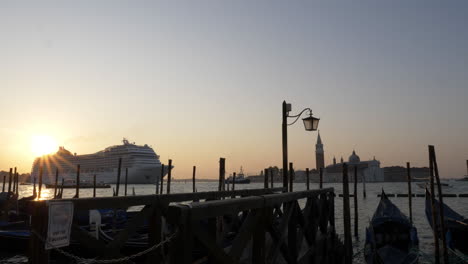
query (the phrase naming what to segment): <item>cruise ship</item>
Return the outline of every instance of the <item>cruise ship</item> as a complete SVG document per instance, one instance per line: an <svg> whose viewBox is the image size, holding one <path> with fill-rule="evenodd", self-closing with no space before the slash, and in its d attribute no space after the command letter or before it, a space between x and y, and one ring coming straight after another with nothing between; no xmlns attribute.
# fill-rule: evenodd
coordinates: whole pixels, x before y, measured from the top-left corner
<svg viewBox="0 0 468 264"><path fill-rule="evenodd" d="M108 147L103 150L93 154L78 155L74 154L62 147L54 154L46 155L36 158L33 163L31 175L32 179L39 177L41 166L43 183L54 183L57 169L59 173L59 182L63 177L65 180L72 179L76 179L77 171L77 165L80 165L80 180L87 180L92 179L95 174L97 182L112 183L117 183L119 157L122 158L121 173L120 181L122 184L125 180L126 169L128 169L128 184L150 184L159 183L161 175L161 164L159 157L151 147L147 145L140 146L130 142L124 138L122 145L117 145ZM165 166L162 177L167 173L167 167Z"/></svg>

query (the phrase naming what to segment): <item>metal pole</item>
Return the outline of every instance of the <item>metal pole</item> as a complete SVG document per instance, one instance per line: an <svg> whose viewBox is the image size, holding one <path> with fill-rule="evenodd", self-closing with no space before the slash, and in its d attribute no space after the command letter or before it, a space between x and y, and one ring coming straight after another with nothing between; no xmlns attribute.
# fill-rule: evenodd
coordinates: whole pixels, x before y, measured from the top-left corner
<svg viewBox="0 0 468 264"><path fill-rule="evenodd" d="M410 222L413 223L412 218L412 197L411 180L410 163L411 162L407 162L407 176L408 190L409 214L410 218Z"/></svg>
<svg viewBox="0 0 468 264"><path fill-rule="evenodd" d="M287 132L287 105L285 101L283 101L282 108L282 144L283 164L283 168L282 172L283 180L283 187L285 192L289 191L288 190L288 153Z"/></svg>

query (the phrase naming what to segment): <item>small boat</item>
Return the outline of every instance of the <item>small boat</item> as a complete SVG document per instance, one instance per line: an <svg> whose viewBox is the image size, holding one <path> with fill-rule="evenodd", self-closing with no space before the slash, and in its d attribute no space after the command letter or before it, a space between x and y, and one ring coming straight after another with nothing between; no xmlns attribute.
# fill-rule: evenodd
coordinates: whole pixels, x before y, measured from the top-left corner
<svg viewBox="0 0 468 264"><path fill-rule="evenodd" d="M250 183L250 179L246 178L243 172L243 168L241 166L239 174L236 175L235 180L233 176L229 176L225 181L225 183L230 184L232 184L234 182L236 184L248 184Z"/></svg>
<svg viewBox="0 0 468 264"><path fill-rule="evenodd" d="M467 256L468 253L468 243L466 243L466 239L468 236L468 219L461 215L456 212L444 203L443 205L444 220L446 231L445 236L446 238L447 246L454 250L458 250ZM432 209L430 196L430 192L426 189L426 193L425 210L426 217L432 229L433 229L432 213ZM436 220L437 224L439 224L439 202L436 198L434 201L435 202Z"/></svg>
<svg viewBox="0 0 468 264"><path fill-rule="evenodd" d="M74 180L69 179L64 181L63 188L76 188L77 186L76 181ZM94 188L94 186L93 182L85 181L80 181L79 185L80 189L89 188ZM96 183L96 188L110 188L111 186L102 182L98 182L100 183ZM45 184L46 188L55 188L55 184L47 183L49 184ZM57 186L57 188L61 188L61 184L59 183Z"/></svg>
<svg viewBox="0 0 468 264"><path fill-rule="evenodd" d="M417 230L410 221L388 198L382 189L381 200L366 230L365 255L366 263L373 264L379 263L390 264L403 264L416 263L418 260L418 242Z"/></svg>

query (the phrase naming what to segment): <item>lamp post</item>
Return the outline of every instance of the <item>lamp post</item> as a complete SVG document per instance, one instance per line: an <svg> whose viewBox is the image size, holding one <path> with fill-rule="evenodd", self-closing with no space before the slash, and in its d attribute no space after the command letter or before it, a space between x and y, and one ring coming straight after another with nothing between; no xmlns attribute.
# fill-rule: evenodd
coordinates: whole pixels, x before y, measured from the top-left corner
<svg viewBox="0 0 468 264"><path fill-rule="evenodd" d="M287 126L294 125L300 117L305 111L309 110L309 116L303 119L304 126L306 131L316 131L318 127L319 119L312 116L312 111L309 107L304 109L297 115L289 115L289 113L292 109L291 108L291 104L287 104L286 101L283 101L282 108L282 142L283 164L283 168L282 172L283 176L283 186L287 193L288 187L288 153L287 130ZM287 123L288 118L297 118L290 124Z"/></svg>

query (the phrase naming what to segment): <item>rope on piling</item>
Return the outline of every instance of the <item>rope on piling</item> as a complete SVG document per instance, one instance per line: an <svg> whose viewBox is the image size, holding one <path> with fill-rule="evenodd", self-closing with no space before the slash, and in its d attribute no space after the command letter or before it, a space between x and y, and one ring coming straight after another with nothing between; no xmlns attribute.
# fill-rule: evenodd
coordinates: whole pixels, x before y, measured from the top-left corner
<svg viewBox="0 0 468 264"><path fill-rule="evenodd" d="M85 258L77 256L71 253L55 247L34 230L31 230L32 233L44 243L54 248L51 249L55 250L63 255L72 259L79 263L83 264L98 263L106 264L113 263L127 262L135 258L140 257L163 246L171 241L180 232L177 230L171 235L167 238L159 243L154 245L149 248L135 254L115 259L109 259L99 260L95 258Z"/></svg>

